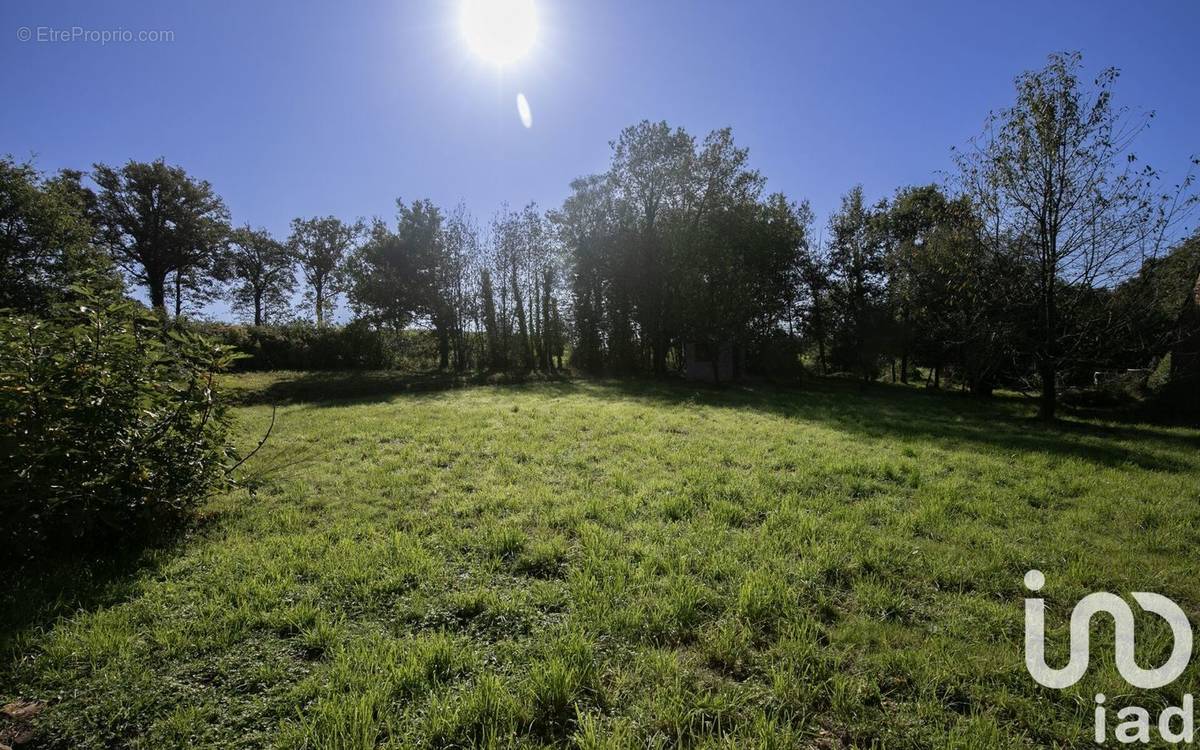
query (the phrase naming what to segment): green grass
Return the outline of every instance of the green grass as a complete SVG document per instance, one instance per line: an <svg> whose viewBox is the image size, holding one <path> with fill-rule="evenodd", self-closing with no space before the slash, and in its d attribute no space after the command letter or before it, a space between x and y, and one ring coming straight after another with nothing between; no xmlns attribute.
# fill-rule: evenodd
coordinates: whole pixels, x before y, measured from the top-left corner
<svg viewBox="0 0 1200 750"><path fill-rule="evenodd" d="M1093 629L1093 667L1081 684L1062 692L1038 687L1023 668L1023 573L1034 566L1047 573L1052 664L1065 660L1066 618L1076 599L1093 590L1152 590L1172 597L1198 622L1197 542L1200 537L1200 430L1074 420L1044 428L1016 398L983 403L956 395L828 382L797 389L708 389L685 385L579 381L398 391L393 377L247 375L236 378L242 441L251 446L270 418L266 400L281 401L274 435L250 467L256 490L216 499L200 529L176 547L69 580L55 570L11 585L4 612L0 702L20 697L48 702L35 724L40 744L52 747L800 747L992 747L1091 746L1092 693L1104 691L1113 710L1130 702L1157 708L1198 687L1196 668L1163 690L1143 694L1124 686L1112 665L1111 626ZM1139 657L1146 666L1169 652L1166 627L1139 619Z"/></svg>

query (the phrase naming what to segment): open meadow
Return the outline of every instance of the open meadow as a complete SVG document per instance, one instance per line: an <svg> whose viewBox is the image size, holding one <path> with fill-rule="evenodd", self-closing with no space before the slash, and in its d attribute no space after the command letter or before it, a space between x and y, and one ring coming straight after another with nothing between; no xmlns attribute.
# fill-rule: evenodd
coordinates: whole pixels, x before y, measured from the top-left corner
<svg viewBox="0 0 1200 750"><path fill-rule="evenodd" d="M1200 1L1035 3L576 2L561 0L155 3L144 0L5 0L0 6L7 117L0 118L0 654L0 750L1058 750L1200 744L1200 159L1196 40Z"/></svg>
<svg viewBox="0 0 1200 750"><path fill-rule="evenodd" d="M1065 661L1067 615L1077 599L1094 589L1126 593L1151 581L1198 621L1200 588L1195 574L1200 533L1200 430L1068 418L1050 427L1030 419L1032 407L1014 396L988 401L909 388L815 379L798 388L755 386L722 389L670 382L582 380L404 390L392 376L309 374L232 375L241 444L253 447L279 402L274 433L246 468L251 488L213 499L202 526L179 543L85 577L72 570L13 582L5 593L0 701L37 698L48 705L34 721L37 747L747 747L1069 747L1090 745L1094 692L1155 708L1200 688L1195 667L1165 689L1140 694L1123 683L1112 664L1111 627L1093 627L1093 669L1065 692L1042 689L1023 666L1023 574L1032 567L1046 573L1051 664ZM1138 659L1159 664L1171 647L1167 628L1147 616L1138 631Z"/></svg>

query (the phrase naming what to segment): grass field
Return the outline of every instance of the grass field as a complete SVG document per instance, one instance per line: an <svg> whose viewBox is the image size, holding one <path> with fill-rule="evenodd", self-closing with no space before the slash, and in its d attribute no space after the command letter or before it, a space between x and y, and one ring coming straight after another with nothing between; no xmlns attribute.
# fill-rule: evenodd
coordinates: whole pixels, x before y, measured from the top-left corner
<svg viewBox="0 0 1200 750"><path fill-rule="evenodd" d="M1124 685L1112 665L1111 625L1093 629L1092 668L1081 683L1063 692L1039 688L1023 667L1023 574L1035 566L1046 573L1052 665L1065 661L1067 615L1077 599L1093 590L1151 590L1174 598L1196 623L1200 610L1200 430L1069 419L1054 427L1040 426L1016 397L983 403L958 395L829 381L793 388L710 389L680 384L578 381L398 391L390 378L258 375L235 378L241 439L250 446L269 420L269 400L281 401L274 435L251 465L257 491L217 498L200 528L177 546L85 577L63 570L11 583L4 607L0 702L20 697L47 702L34 724L36 746L65 747L818 747L1090 747L1093 692L1106 692L1113 710L1129 702L1157 708L1198 690L1198 669L1158 692L1140 693ZM1161 662L1171 646L1165 625L1139 620L1139 660ZM65 595L50 594L72 575Z"/></svg>

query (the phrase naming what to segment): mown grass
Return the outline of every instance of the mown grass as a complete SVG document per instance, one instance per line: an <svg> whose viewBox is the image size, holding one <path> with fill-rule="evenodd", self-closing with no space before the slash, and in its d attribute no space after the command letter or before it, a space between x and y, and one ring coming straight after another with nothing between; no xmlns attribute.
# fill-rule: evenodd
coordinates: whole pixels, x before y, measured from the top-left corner
<svg viewBox="0 0 1200 750"><path fill-rule="evenodd" d="M387 377L248 375L235 378L243 440L250 446L269 420L268 398L282 403L272 438L250 467L255 490L217 499L207 525L177 548L148 553L135 565L76 583L72 594L50 594L62 581L24 580L12 586L5 617L0 699L42 699L36 742L49 747L845 747L1022 747L1091 745L1092 693L1106 692L1110 705L1164 706L1198 687L1195 668L1165 689L1143 694L1124 685L1112 664L1111 633L1094 628L1093 667L1081 684L1063 692L1039 688L1023 668L1023 573L1034 566L1047 574L1052 664L1065 660L1067 614L1078 598L1093 590L1152 590L1172 597L1197 621L1200 587L1195 574L1200 523L1200 430L1073 420L1048 428L1028 418L1024 403L828 382L797 389L733 388L720 391L681 384L570 381L397 392ZM1144 617L1137 635L1141 663L1161 662L1171 647L1166 626Z"/></svg>

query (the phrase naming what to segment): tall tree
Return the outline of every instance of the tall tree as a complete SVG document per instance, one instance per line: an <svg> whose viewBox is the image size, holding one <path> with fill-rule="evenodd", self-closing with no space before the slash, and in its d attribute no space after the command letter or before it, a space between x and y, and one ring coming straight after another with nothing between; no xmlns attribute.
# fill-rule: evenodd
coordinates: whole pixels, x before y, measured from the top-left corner
<svg viewBox="0 0 1200 750"><path fill-rule="evenodd" d="M469 350L467 331L471 321L479 316L478 299L474 285L476 267L480 261L481 248L476 224L461 203L448 216L443 226L441 247L441 261L437 267L438 305L435 320L441 321L450 339L455 369L464 371L469 365Z"/></svg>
<svg viewBox="0 0 1200 750"><path fill-rule="evenodd" d="M1123 323L1107 343L1105 354L1112 358L1104 365L1112 368L1143 367L1153 359L1175 348L1179 331L1178 323L1183 305L1191 295L1200 272L1200 234L1196 234L1161 257L1147 260L1134 276L1113 290L1113 304L1117 312L1115 317Z"/></svg>
<svg viewBox="0 0 1200 750"><path fill-rule="evenodd" d="M732 318L700 302L717 279L709 269L724 262L722 254L737 242L730 229L737 224L735 214L755 225L755 208L764 181L748 164L747 150L737 147L728 128L711 132L699 145L686 131L661 123L643 122L624 130L612 144L612 160L608 173L575 180L572 195L552 217L559 238L572 260L571 290L576 333L575 357L580 365L594 371L604 364L617 371L647 367L657 373L665 373L672 352L679 353L684 336L716 335L717 322L728 323ZM731 311L728 298L721 298L721 305ZM703 312L708 323L701 325L697 316ZM723 222L725 234L713 232Z"/></svg>
<svg viewBox="0 0 1200 750"><path fill-rule="evenodd" d="M334 309L337 297L343 290L346 277L346 261L364 233L364 226L361 220L349 224L333 216L293 219L287 247L299 264L306 287L306 298L313 307L316 325L321 328Z"/></svg>
<svg viewBox="0 0 1200 750"><path fill-rule="evenodd" d="M441 211L430 200L417 200L408 205L397 199L398 217L397 234L402 246L409 255L408 263L413 275L412 287L415 318L431 326L438 344L439 369L449 368L451 350L458 323L458 309L455 304L455 288L454 281L457 271L454 266L459 259L447 244Z"/></svg>
<svg viewBox="0 0 1200 750"><path fill-rule="evenodd" d="M983 136L958 160L963 179L994 228L990 233L997 252L1007 252L1015 245L1033 272L1028 302L1036 311L1032 352L1040 384L1039 413L1045 420L1056 415L1059 370L1077 354L1079 346L1108 325L1101 307L1084 308L1094 297L1088 290L1110 286L1127 277L1144 258L1155 255L1162 241L1171 235L1194 202L1188 178L1171 195L1158 194L1158 175L1149 167L1139 167L1131 147L1152 116L1134 117L1112 104L1112 89L1119 71L1106 68L1090 86L1081 81L1082 57L1076 53L1051 55L1045 68L1020 75L1016 80L1016 102L993 115Z"/></svg>
<svg viewBox="0 0 1200 750"><path fill-rule="evenodd" d="M889 248L887 258L888 298L894 331L893 352L901 356L901 374L906 376L913 361L930 367L936 385L945 364L958 364L963 383L978 395L990 394L1001 375L1013 375L1014 346L1028 326L1011 303L1028 285L1022 265L1010 254L989 253L981 238L980 220L969 196L950 197L934 184L898 190L887 214Z"/></svg>
<svg viewBox="0 0 1200 750"><path fill-rule="evenodd" d="M165 313L168 278L175 282L174 296L177 312L183 308L182 295L187 288L200 289L211 276L212 265L219 256L229 230L229 216L224 204L207 181L193 179L180 167L168 165L160 159L149 163L130 161L119 169L96 163L92 176L99 188L95 212L100 241L117 263L136 282L148 288L151 306Z"/></svg>
<svg viewBox="0 0 1200 750"><path fill-rule="evenodd" d="M481 281L480 292L482 307L482 317L486 338L487 350L486 365L492 369L500 369L504 367L504 356L496 310L495 297L492 283L490 270L485 267L481 269Z"/></svg>
<svg viewBox="0 0 1200 750"><path fill-rule="evenodd" d="M69 173L47 180L30 164L0 157L0 308L12 308L26 311L41 310L86 268L103 268L111 264L99 257L92 244L93 230L89 218L89 208L95 196L79 186L78 173Z"/></svg>
<svg viewBox="0 0 1200 750"><path fill-rule="evenodd" d="M565 200L561 209L551 212L550 219L560 243L565 247L571 258L570 293L572 298L575 327L575 338L572 356L573 365L589 372L600 372L606 364L606 354L631 350L630 332L615 325L615 321L621 319L617 291L613 243L617 234L616 217L611 186L606 175L592 175L571 181L572 194Z"/></svg>
<svg viewBox="0 0 1200 750"><path fill-rule="evenodd" d="M350 305L356 316L378 326L385 326L398 330L406 328L416 316L422 291L418 287L418 276L415 254L398 233L391 231L383 220L375 219L372 224L365 241L346 261L344 271Z"/></svg>
<svg viewBox="0 0 1200 750"><path fill-rule="evenodd" d="M358 314L378 324L385 324L399 330L411 325L432 327L438 344L439 368L450 367L452 355L456 369L465 367L464 317L468 312L470 292L467 273L470 256L478 252L478 239L463 208L456 209L449 222L444 220L440 209L427 199L407 203L397 200L397 230L391 233L382 222L375 222L368 241L353 257L349 265L351 303Z"/></svg>
<svg viewBox="0 0 1200 750"><path fill-rule="evenodd" d="M831 299L837 319L835 339L835 355L841 364L849 367L865 380L876 377L886 335L886 306L885 247L881 222L884 206L874 208L866 206L861 186L857 186L842 198L841 208L830 219L829 269L831 277Z"/></svg>
<svg viewBox="0 0 1200 750"><path fill-rule="evenodd" d="M632 283L633 312L642 337L643 348L648 349L653 371L665 373L670 341L676 321L672 321L674 276L671 271L672 263L668 255L672 246L665 237L660 221L662 214L682 208L687 192L687 177L694 154L694 139L682 129L673 129L665 122L654 123L645 121L624 130L612 144L613 156L609 174L621 212L631 231L625 246L632 251L628 267L633 275Z"/></svg>
<svg viewBox="0 0 1200 750"><path fill-rule="evenodd" d="M232 231L229 248L222 262L222 275L232 282L231 295L232 306L235 311L249 318L255 326L279 320L286 314L295 285L294 258L285 245L272 237L266 229L253 229L248 225Z"/></svg>
<svg viewBox="0 0 1200 750"><path fill-rule="evenodd" d="M534 204L529 204L519 212L511 212L505 207L494 217L491 227L493 282L502 281L499 287L499 306L497 310L501 346L505 351L506 366L526 370L537 367L537 354L543 343L538 339L540 323L541 276L547 264L551 262L550 238L544 219Z"/></svg>

